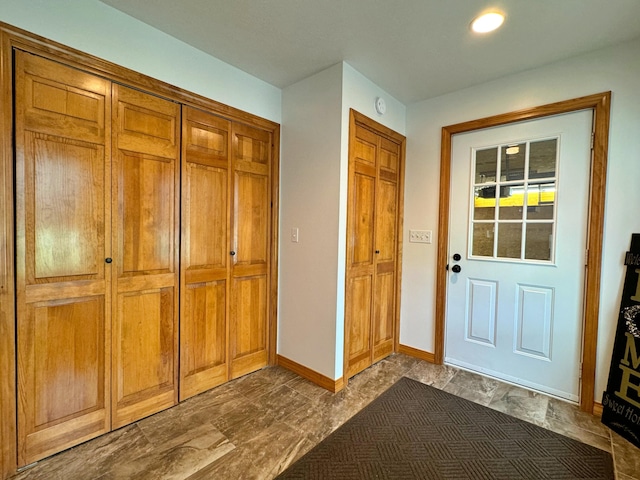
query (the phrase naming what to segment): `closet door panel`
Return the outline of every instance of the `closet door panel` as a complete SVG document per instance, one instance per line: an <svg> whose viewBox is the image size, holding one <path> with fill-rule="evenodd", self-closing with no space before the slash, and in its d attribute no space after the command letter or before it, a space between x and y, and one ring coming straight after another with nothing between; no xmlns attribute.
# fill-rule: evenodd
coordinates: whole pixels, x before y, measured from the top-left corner
<svg viewBox="0 0 640 480"><path fill-rule="evenodd" d="M348 378L360 372L371 365L371 328L373 283L372 274L359 275L348 279L346 305L347 305L346 320L349 327L348 334L348 344L347 373Z"/></svg>
<svg viewBox="0 0 640 480"><path fill-rule="evenodd" d="M398 196L397 185L394 178L391 182L382 177L378 181L376 190L375 231L375 249L379 252L376 256L376 264L386 263L395 264L397 245L397 219L398 211L397 200Z"/></svg>
<svg viewBox="0 0 640 480"><path fill-rule="evenodd" d="M270 207L269 206L269 184L267 175L235 171L235 186L236 199L234 215L235 256L234 261L234 267L236 275L241 272L260 271L265 271L268 260L268 240Z"/></svg>
<svg viewBox="0 0 640 480"><path fill-rule="evenodd" d="M347 276L345 316L345 376L350 377L394 352L398 306L397 294L398 286L399 226L401 222L400 180L404 137L352 111L350 129L349 190L347 228Z"/></svg>
<svg viewBox="0 0 640 480"><path fill-rule="evenodd" d="M374 363L384 358L393 352L393 342L395 322L395 299L396 277L395 273L392 269L379 266L377 270L376 280L375 305L374 310L372 339L373 347L372 360Z"/></svg>
<svg viewBox="0 0 640 480"><path fill-rule="evenodd" d="M174 404L175 386L175 364L173 356L175 349L174 343L176 336L174 321L174 288L169 288L123 293L119 293L114 328L114 336L118 339L114 343L114 362L117 374L114 390L117 396L114 400L117 409L114 413L113 422L113 429L133 422L142 417L156 412Z"/></svg>
<svg viewBox="0 0 640 480"><path fill-rule="evenodd" d="M113 112L117 114L115 127L118 137L118 149L122 151L139 152L159 157L175 159L180 140L179 121L180 123L179 105L164 99L119 85L114 85L114 100L118 103Z"/></svg>
<svg viewBox="0 0 640 480"><path fill-rule="evenodd" d="M371 337L373 309L372 296L374 292L374 276L376 256L376 194L377 136L365 128L356 126L355 140L351 146L351 156L349 166L349 193L347 239L347 280L345 321L346 325L345 339L346 347L346 378L353 376L371 365L371 352L372 344Z"/></svg>
<svg viewBox="0 0 640 480"><path fill-rule="evenodd" d="M105 133L109 126L110 117L109 92L110 85L108 81L24 52L16 52L16 77L20 83L20 90L16 89L16 98L20 98L21 110L20 115L25 129L51 135L85 140L85 142L104 145Z"/></svg>
<svg viewBox="0 0 640 480"><path fill-rule="evenodd" d="M398 204L398 192L395 174L391 174L381 168L376 191L376 248L379 253L376 257L376 292L374 305L373 328L373 355L372 359L374 363L392 353L393 349L393 337L395 329L395 317L396 313L395 304L396 272Z"/></svg>
<svg viewBox="0 0 640 480"><path fill-rule="evenodd" d="M228 380L228 298L230 243L229 159L230 121L185 106L183 128L182 203L181 324L180 400L184 399L214 387Z"/></svg>
<svg viewBox="0 0 640 480"><path fill-rule="evenodd" d="M24 174L30 181L25 186L25 205L31 221L25 237L27 270L27 280L30 285L53 283L72 280L103 281L105 270L104 256L105 244L105 150L103 146L37 133L25 132L25 155Z"/></svg>
<svg viewBox="0 0 640 480"><path fill-rule="evenodd" d="M173 200L177 194L173 181L176 165L175 159L160 158L141 154L122 153L119 160L119 176L121 220L120 225L122 252L122 276L146 275L148 272L165 273L174 271L174 223L177 219Z"/></svg>
<svg viewBox="0 0 640 480"><path fill-rule="evenodd" d="M355 268L363 268L372 267L374 260L374 245L375 200L375 171L370 171L360 172L356 169L353 173L352 189L354 197L350 211L352 219L351 224L352 228L349 240L349 249L350 267Z"/></svg>
<svg viewBox="0 0 640 480"><path fill-rule="evenodd" d="M76 417L87 411L104 407L104 362L100 360L104 355L104 303L101 297L90 297L77 299L37 302L30 310L28 317L30 321L24 330L25 335L33 335L33 362L35 374L35 426L39 427L59 422L62 418Z"/></svg>
<svg viewBox="0 0 640 480"><path fill-rule="evenodd" d="M394 178L397 178L399 171L401 149L399 144L384 137L380 137L380 145L379 166L382 172L391 173Z"/></svg>
<svg viewBox="0 0 640 480"><path fill-rule="evenodd" d="M231 349L231 378L236 378L266 366L268 361L267 340L267 285L266 275L251 277L234 278L232 289L233 293L231 315L233 320L230 325Z"/></svg>
<svg viewBox="0 0 640 480"><path fill-rule="evenodd" d="M378 135L360 125L355 125L355 143L353 147L352 160L359 164L376 168L378 152Z"/></svg>
<svg viewBox="0 0 640 480"><path fill-rule="evenodd" d="M185 399L221 384L228 380L227 363L227 321L226 280L201 283L189 283L183 293L184 303L181 327L181 376L180 399Z"/></svg>
<svg viewBox="0 0 640 480"><path fill-rule="evenodd" d="M230 323L230 337L231 379L265 367L268 361L268 330L267 326L269 303L269 282L268 273L270 268L269 251L271 233L270 224L271 212L270 171L271 133L248 126L233 124L233 161L232 166L234 174L233 190L232 241L232 264L231 271L233 296Z"/></svg>
<svg viewBox="0 0 640 480"><path fill-rule="evenodd" d="M184 222L187 240L185 246L189 271L198 270L211 270L222 269L226 272L229 254L228 221L228 174L226 168L217 168L199 164L194 162L187 162L185 191L183 193L185 201L184 212Z"/></svg>
<svg viewBox="0 0 640 480"><path fill-rule="evenodd" d="M17 312L18 414L18 463L24 465L104 433L109 430L110 360L110 268L104 263L111 248L106 226L110 220L110 175L109 148L105 140L109 130L104 117L110 115L110 86L106 81L23 52L15 52L16 156L16 262Z"/></svg>
<svg viewBox="0 0 640 480"><path fill-rule="evenodd" d="M112 406L112 427L117 428L169 407L177 403L178 347L178 247L179 219L179 141L180 109L176 103L118 85L113 85L114 135L114 223L113 234L115 271L114 292L115 301L113 338L114 360Z"/></svg>
<svg viewBox="0 0 640 480"><path fill-rule="evenodd" d="M107 368L105 361L105 347L108 343L105 337L104 296L34 302L28 306L19 324L20 354L18 381L21 386L19 429L24 432L32 432L23 440L20 450L22 464L51 454L107 431L105 416L107 409L105 392Z"/></svg>

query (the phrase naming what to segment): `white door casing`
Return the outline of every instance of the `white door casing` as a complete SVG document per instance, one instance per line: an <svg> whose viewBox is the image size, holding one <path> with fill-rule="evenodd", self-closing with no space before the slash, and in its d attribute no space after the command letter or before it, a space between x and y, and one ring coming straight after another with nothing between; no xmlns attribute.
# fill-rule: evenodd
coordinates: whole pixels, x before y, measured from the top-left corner
<svg viewBox="0 0 640 480"><path fill-rule="evenodd" d="M450 220L448 261L450 269L448 274L445 346L445 362L574 401L578 401L582 334L582 315L590 169L590 140L592 128L592 111L586 110L541 119L455 135L452 144ZM557 169L545 167L537 174L535 167L550 161L540 159L540 148L555 144L558 154ZM521 154L511 155L515 173L508 171L507 148L518 145ZM494 177L480 175L491 171L491 155L495 156ZM539 246L547 233L549 238L548 252ZM458 264L461 271L455 274L450 268ZM479 163L477 176L474 169L476 155ZM456 253L461 255L460 261L453 261ZM534 150L529 166L529 151ZM517 241L505 241L515 236Z"/></svg>

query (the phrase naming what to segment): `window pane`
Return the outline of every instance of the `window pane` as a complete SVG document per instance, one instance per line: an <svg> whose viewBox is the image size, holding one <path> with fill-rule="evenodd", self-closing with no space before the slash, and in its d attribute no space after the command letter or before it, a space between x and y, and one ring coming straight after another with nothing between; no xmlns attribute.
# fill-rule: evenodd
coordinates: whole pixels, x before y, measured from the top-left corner
<svg viewBox="0 0 640 480"><path fill-rule="evenodd" d="M533 224L529 223L526 227L525 259L534 260L551 260L551 248L553 241L553 223L547 223Z"/></svg>
<svg viewBox="0 0 640 480"><path fill-rule="evenodd" d="M500 173L501 181L524 180L524 175L526 144L522 142L522 144L509 145L501 147L501 168Z"/></svg>
<svg viewBox="0 0 640 480"><path fill-rule="evenodd" d="M493 220L495 217L495 186L485 186L483 187L475 187L474 192L474 213L473 218L476 220Z"/></svg>
<svg viewBox="0 0 640 480"><path fill-rule="evenodd" d="M529 170L529 179L556 177L556 171L557 145L557 139L551 139L535 142L531 142L530 147Z"/></svg>
<svg viewBox="0 0 640 480"><path fill-rule="evenodd" d="M498 226L498 235L497 256L504 258L521 258L522 225L521 223L500 223Z"/></svg>
<svg viewBox="0 0 640 480"><path fill-rule="evenodd" d="M504 220L517 220L523 218L524 188L524 184L517 185L500 186L499 211L499 219Z"/></svg>
<svg viewBox="0 0 640 480"><path fill-rule="evenodd" d="M473 233L472 256L484 256L493 257L494 230L494 223L472 223Z"/></svg>
<svg viewBox="0 0 640 480"><path fill-rule="evenodd" d="M475 183L496 182L497 157L498 149L496 147L488 149L475 151Z"/></svg>
<svg viewBox="0 0 640 480"><path fill-rule="evenodd" d="M528 205L527 212L527 219L535 220L542 219L554 219L554 210L556 186L555 182L549 182L551 183L537 184L529 184L527 201Z"/></svg>

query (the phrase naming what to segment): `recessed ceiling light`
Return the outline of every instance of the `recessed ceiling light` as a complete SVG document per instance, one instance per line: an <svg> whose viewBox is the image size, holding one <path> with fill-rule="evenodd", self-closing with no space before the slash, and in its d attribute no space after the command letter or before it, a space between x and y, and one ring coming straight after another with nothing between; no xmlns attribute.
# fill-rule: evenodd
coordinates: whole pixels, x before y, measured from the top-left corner
<svg viewBox="0 0 640 480"><path fill-rule="evenodd" d="M472 30L477 33L485 33L490 32L500 27L504 21L505 16L503 14L496 12L489 12L491 13L486 13L479 16L472 22L471 27Z"/></svg>

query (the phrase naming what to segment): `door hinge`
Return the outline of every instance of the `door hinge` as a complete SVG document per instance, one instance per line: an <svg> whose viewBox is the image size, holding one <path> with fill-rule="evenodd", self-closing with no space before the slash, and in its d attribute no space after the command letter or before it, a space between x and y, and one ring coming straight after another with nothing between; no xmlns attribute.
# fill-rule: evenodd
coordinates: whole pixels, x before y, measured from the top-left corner
<svg viewBox="0 0 640 480"><path fill-rule="evenodd" d="M580 363L579 372L579 380L583 379L582 378L583 372L583 365L584 364Z"/></svg>
<svg viewBox="0 0 640 480"><path fill-rule="evenodd" d="M592 132L591 134L590 145L590 149L592 150L594 149L595 137L595 132Z"/></svg>
<svg viewBox="0 0 640 480"><path fill-rule="evenodd" d="M588 260L589 250L587 249L585 250L585 254L584 265L587 266L588 266Z"/></svg>

